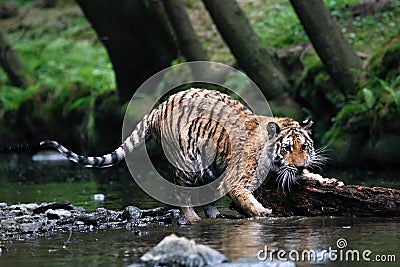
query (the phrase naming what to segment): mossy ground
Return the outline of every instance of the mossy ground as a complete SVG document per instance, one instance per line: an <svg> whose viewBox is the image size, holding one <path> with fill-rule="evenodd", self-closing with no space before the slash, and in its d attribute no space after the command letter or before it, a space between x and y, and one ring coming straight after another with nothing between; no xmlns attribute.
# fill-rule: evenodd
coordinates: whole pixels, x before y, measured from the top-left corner
<svg viewBox="0 0 400 267"><path fill-rule="evenodd" d="M105 134L98 130L105 121L110 121L99 113L107 113L117 122L107 129L115 131L118 140L123 108L119 108L114 91L116 86L113 70L106 51L75 2L71 0L60 0L56 8L46 9L39 8L38 1L13 0L20 8L19 17L0 21L1 27L25 66L30 86L24 90L12 87L4 73L0 70L0 127L1 145L45 138L57 138L62 141L67 140L75 146L92 142L98 145ZM363 57L366 73L358 94L353 96L345 96L333 90L334 86L313 49L306 50L301 57L303 72L294 83L293 91L305 115L312 115L317 123L313 131L318 144L328 143L339 157L345 160L356 142L347 136L355 136L355 140L360 141L360 133L365 140L365 146L387 152L382 137L399 132L399 70L400 2L393 1L370 15L352 17L351 5L360 2L356 0L324 0L345 38ZM277 48L286 48L309 40L289 2L281 0L264 1L258 0L238 0L263 44L273 54ZM189 16L198 35L211 60L233 65L235 61L211 20L201 1L185 0ZM281 115L292 115L297 112L277 105L274 109Z"/></svg>

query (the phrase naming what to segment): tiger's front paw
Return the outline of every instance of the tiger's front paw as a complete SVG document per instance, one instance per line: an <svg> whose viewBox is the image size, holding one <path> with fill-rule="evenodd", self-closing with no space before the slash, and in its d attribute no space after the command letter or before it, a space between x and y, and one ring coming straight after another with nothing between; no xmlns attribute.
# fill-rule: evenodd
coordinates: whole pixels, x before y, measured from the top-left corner
<svg viewBox="0 0 400 267"><path fill-rule="evenodd" d="M272 209L265 208L263 207L262 209L258 210L256 214L255 213L255 217L269 217L272 213Z"/></svg>

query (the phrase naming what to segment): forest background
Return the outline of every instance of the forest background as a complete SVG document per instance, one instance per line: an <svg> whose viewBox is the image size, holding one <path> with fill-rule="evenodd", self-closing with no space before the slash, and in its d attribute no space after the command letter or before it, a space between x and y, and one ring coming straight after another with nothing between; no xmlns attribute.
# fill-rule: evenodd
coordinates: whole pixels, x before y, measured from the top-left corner
<svg viewBox="0 0 400 267"><path fill-rule="evenodd" d="M0 72L0 147L15 144L14 148L33 150L41 139L56 139L75 150L87 153L103 154L118 146L121 141L122 120L128 101L137 88L152 75L164 68L187 61L208 60L224 63L240 69L256 82L268 99L275 116L289 116L299 120L311 115L315 123L313 134L318 146L328 145L332 166L389 167L398 164L400 159L400 1L327 0L323 1L241 0L198 1L194 0L81 1L64 0L0 1L0 61L2 68ZM247 86L231 76L228 85L245 92ZM142 96L146 106L146 96ZM155 87L154 94L159 93Z"/></svg>

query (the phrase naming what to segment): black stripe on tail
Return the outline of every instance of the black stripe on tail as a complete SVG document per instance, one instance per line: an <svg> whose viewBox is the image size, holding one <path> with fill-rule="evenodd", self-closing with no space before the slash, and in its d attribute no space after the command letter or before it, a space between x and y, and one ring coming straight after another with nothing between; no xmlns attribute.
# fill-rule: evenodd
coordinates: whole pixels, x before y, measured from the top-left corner
<svg viewBox="0 0 400 267"><path fill-rule="evenodd" d="M118 163L125 158L125 153L124 148L120 147L114 151L109 154L97 157L88 157L81 155L79 155L68 149L63 146L55 141L46 140L40 142L40 147L51 147L56 149L63 155L68 159L72 161L82 165L86 167L90 167L103 168L112 166Z"/></svg>

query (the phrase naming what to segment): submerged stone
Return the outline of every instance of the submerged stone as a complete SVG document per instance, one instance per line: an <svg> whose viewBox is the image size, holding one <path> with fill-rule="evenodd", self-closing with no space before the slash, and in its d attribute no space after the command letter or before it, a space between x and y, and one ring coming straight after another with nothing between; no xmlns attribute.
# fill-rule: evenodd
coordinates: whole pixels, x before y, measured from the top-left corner
<svg viewBox="0 0 400 267"><path fill-rule="evenodd" d="M30 223L23 223L19 225L20 232L23 233L29 233L37 231L41 228L42 224L39 222L34 222Z"/></svg>
<svg viewBox="0 0 400 267"><path fill-rule="evenodd" d="M50 209L55 210L59 209L68 210L73 210L74 208L71 204L70 202L54 202L52 203L43 203L33 210L33 213L36 214L44 213L48 210Z"/></svg>
<svg viewBox="0 0 400 267"><path fill-rule="evenodd" d="M1 220L0 224L2 229L3 228L9 230L16 229L16 228L18 224L16 220L12 219L4 219L6 220Z"/></svg>
<svg viewBox="0 0 400 267"><path fill-rule="evenodd" d="M127 206L124 210L122 214L122 218L125 220L135 220L140 218L142 213L140 209L136 207L132 206Z"/></svg>
<svg viewBox="0 0 400 267"><path fill-rule="evenodd" d="M50 219L61 219L71 217L72 213L69 211L68 210L60 209L54 210L50 209L46 211L47 218Z"/></svg>
<svg viewBox="0 0 400 267"><path fill-rule="evenodd" d="M171 262L175 264L174 266L213 266L227 261L227 258L219 252L207 246L200 244L196 244L196 242L183 237L179 237L174 234L171 234L163 239L161 242L151 249L140 258L140 263L146 264L143 266L171 266Z"/></svg>
<svg viewBox="0 0 400 267"><path fill-rule="evenodd" d="M177 237L174 233L165 238L141 257L139 262L128 266L131 267L169 266L184 267L226 267L294 267L297 265L292 261L283 261L275 259L262 260L255 257L247 258L241 258L231 262L222 254L208 246L200 244L198 244L193 240L188 239L184 237Z"/></svg>

